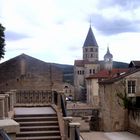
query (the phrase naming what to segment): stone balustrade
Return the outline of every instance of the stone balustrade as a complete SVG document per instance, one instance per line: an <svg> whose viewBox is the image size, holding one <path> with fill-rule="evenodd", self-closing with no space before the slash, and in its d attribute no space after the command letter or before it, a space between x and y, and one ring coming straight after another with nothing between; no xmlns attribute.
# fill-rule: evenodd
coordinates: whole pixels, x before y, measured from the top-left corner
<svg viewBox="0 0 140 140"><path fill-rule="evenodd" d="M17 91L16 94L16 105L21 104L25 105L23 104L30 105L28 104L33 105L45 105L52 104L52 97L53 99L52 95L53 95L51 91Z"/></svg>
<svg viewBox="0 0 140 140"><path fill-rule="evenodd" d="M17 106L40 106L47 105L56 104L60 109L61 107L61 96L65 95L63 93L63 92L47 91L34 91L26 90L22 91L22 90L20 91L13 91L11 92L15 94L13 94L14 96L14 105Z"/></svg>

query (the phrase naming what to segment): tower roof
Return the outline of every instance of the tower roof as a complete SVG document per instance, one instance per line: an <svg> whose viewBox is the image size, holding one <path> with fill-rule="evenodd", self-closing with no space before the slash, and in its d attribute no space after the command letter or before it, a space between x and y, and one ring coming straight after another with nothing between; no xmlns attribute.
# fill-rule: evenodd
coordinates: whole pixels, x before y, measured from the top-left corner
<svg viewBox="0 0 140 140"><path fill-rule="evenodd" d="M98 45L95 38L94 34L93 34L91 26L90 26L86 39L84 43L83 47L94 46L98 47Z"/></svg>
<svg viewBox="0 0 140 140"><path fill-rule="evenodd" d="M109 48L108 46L107 51L108 52L104 55L104 59L107 58L113 58L113 55L110 53Z"/></svg>

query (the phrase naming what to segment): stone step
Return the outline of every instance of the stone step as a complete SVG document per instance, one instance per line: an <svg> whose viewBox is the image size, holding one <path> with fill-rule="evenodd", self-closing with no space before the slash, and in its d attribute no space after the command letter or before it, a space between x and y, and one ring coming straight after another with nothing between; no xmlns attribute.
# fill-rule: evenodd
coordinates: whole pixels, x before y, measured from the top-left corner
<svg viewBox="0 0 140 140"><path fill-rule="evenodd" d="M20 129L21 133L23 131L44 131L48 130L51 131L55 130L59 130L59 126L57 125L55 126L23 126L25 127L21 126Z"/></svg>
<svg viewBox="0 0 140 140"><path fill-rule="evenodd" d="M40 117L47 116L45 117L53 116L57 116L57 114L17 114L13 117Z"/></svg>
<svg viewBox="0 0 140 140"><path fill-rule="evenodd" d="M25 132L21 132L16 135L18 137L29 137L42 136L60 136L60 131L23 131Z"/></svg>
<svg viewBox="0 0 140 140"><path fill-rule="evenodd" d="M19 137L15 139L17 140L61 140L61 137L59 136L40 136L38 137Z"/></svg>
<svg viewBox="0 0 140 140"><path fill-rule="evenodd" d="M20 122L33 121L57 121L57 119L58 121L57 116L54 116L50 117L52 116L48 116L36 117L38 116L34 117L28 117L30 116L26 117L15 117L14 120L20 123Z"/></svg>
<svg viewBox="0 0 140 140"><path fill-rule="evenodd" d="M41 108L43 109L37 108L21 108L23 109L23 113L22 115L22 110L18 109L16 109L17 114L14 116L14 120L18 122L20 125L20 131L16 136L16 140L61 140L61 134L60 134L58 118L56 112L55 112L49 108L48 107L47 110L51 111L46 113L50 113L49 114L45 114L46 108ZM52 112L52 115L51 113L49 112Z"/></svg>
<svg viewBox="0 0 140 140"><path fill-rule="evenodd" d="M58 125L58 121L35 121L37 122L33 121L35 122L31 121L29 122L20 122L20 126L47 126L54 125Z"/></svg>

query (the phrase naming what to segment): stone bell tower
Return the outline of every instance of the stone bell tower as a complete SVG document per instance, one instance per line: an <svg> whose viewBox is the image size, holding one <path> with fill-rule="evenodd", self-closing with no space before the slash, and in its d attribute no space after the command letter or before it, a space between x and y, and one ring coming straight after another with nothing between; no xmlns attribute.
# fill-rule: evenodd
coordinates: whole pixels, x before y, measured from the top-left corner
<svg viewBox="0 0 140 140"><path fill-rule="evenodd" d="M104 56L104 67L106 70L111 71L113 67L113 56L110 52L109 47L107 48L107 52Z"/></svg>
<svg viewBox="0 0 140 140"><path fill-rule="evenodd" d="M88 60L90 62L94 62L98 61L98 45L95 38L94 34L93 34L91 26L90 27L88 33L83 46L83 60Z"/></svg>

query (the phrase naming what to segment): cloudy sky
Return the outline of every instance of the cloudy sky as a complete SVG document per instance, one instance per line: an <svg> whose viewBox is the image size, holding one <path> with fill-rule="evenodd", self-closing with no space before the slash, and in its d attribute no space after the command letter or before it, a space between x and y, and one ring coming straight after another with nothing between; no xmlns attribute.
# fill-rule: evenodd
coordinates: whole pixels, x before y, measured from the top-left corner
<svg viewBox="0 0 140 140"><path fill-rule="evenodd" d="M52 62L64 64L73 64L75 59L82 59L82 47L86 37L91 21L91 25L95 36L99 46L99 57L101 61L105 53L108 45L115 61L129 62L132 60L140 60L140 0L0 0L0 21L2 25L6 27L6 51L5 58L1 62L5 61L20 54L24 53L42 60L48 62Z"/></svg>

